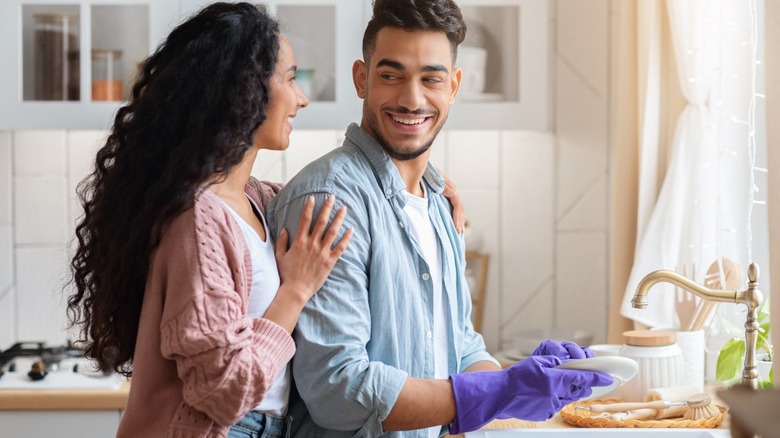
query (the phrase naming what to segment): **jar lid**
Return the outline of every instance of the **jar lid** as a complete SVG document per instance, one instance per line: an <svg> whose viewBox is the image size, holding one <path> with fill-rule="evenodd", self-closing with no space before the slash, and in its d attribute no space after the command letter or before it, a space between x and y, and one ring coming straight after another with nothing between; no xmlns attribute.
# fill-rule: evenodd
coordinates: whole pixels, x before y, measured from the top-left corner
<svg viewBox="0 0 780 438"><path fill-rule="evenodd" d="M33 13L33 18L39 21L46 22L60 22L65 20L70 21L75 21L79 14L71 13Z"/></svg>
<svg viewBox="0 0 780 438"><path fill-rule="evenodd" d="M106 59L116 58L120 58L123 50L113 49L92 49L91 53L93 58Z"/></svg>
<svg viewBox="0 0 780 438"><path fill-rule="evenodd" d="M631 330L623 333L624 343L628 345L637 346L661 346L670 345L676 343L676 334L674 331L656 330Z"/></svg>

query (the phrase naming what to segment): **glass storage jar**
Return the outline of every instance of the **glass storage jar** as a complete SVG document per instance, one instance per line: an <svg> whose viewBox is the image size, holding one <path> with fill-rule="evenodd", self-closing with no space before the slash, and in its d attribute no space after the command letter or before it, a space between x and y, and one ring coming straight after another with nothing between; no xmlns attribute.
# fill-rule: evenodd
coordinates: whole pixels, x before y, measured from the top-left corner
<svg viewBox="0 0 780 438"><path fill-rule="evenodd" d="M34 40L35 100L79 100L79 43L77 22L78 14L64 13L38 13L33 15L34 25Z"/></svg>
<svg viewBox="0 0 780 438"><path fill-rule="evenodd" d="M92 49L92 101L121 101L123 84L121 74L121 61L122 51L110 49Z"/></svg>
<svg viewBox="0 0 780 438"><path fill-rule="evenodd" d="M628 402L640 402L645 400L645 396L650 389L666 387L673 387L685 384L685 377L682 352L676 341L676 335L675 331L651 330L631 330L623 333L624 343L620 350L620 355L635 360L639 365L637 375L625 384L621 389L624 400Z"/></svg>

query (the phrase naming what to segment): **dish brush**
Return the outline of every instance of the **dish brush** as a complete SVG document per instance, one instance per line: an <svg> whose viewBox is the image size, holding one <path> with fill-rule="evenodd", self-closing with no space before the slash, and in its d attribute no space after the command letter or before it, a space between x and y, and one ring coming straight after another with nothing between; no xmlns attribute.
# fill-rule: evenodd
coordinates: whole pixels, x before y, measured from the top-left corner
<svg viewBox="0 0 780 438"><path fill-rule="evenodd" d="M616 412L630 411L640 409L651 409L660 410L678 406L685 406L686 410L682 418L689 420L696 420L712 418L718 415L720 412L717 406L713 405L711 397L707 393L702 393L691 396L684 401L676 402L672 402L665 400L659 400L647 402L618 403L610 404L595 404L588 406L577 406L575 409L587 410L593 413Z"/></svg>
<svg viewBox="0 0 780 438"><path fill-rule="evenodd" d="M705 393L701 393L690 397L684 402L687 408L683 418L690 420L708 419L717 416L720 412L718 408L713 404L710 396Z"/></svg>

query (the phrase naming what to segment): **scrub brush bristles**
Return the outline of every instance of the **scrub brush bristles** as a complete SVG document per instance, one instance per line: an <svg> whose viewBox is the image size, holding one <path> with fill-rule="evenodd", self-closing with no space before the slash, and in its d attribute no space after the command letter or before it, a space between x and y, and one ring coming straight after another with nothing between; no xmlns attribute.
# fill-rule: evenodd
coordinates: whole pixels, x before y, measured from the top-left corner
<svg viewBox="0 0 780 438"><path fill-rule="evenodd" d="M698 394L693 396L692 396L686 400L687 409L684 415L684 419L689 420L694 420L707 419L715 417L720 413L719 409L711 402L711 397L707 394Z"/></svg>

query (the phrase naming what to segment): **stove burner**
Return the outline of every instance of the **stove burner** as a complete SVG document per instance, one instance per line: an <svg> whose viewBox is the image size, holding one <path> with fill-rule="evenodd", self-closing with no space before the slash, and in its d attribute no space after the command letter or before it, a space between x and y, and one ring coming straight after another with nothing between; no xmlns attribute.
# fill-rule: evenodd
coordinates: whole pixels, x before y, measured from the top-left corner
<svg viewBox="0 0 780 438"><path fill-rule="evenodd" d="M84 353L83 349L77 348L69 341L67 345L56 347L45 347L45 342L22 342L16 343L7 350L0 352L0 369L10 362L14 359L24 357L38 357L43 363L45 369L49 369L54 365L65 359L72 358L84 358ZM15 371L15 367L12 363L8 371Z"/></svg>
<svg viewBox="0 0 780 438"><path fill-rule="evenodd" d="M46 369L43 361L37 361L33 363L30 371L28 373L29 378L34 381L38 381L44 379L48 373Z"/></svg>

